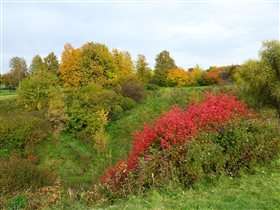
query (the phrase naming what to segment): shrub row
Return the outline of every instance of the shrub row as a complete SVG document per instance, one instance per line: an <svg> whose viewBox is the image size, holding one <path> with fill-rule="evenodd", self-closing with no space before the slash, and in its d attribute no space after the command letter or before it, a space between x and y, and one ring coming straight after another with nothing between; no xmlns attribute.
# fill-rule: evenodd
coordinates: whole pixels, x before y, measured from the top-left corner
<svg viewBox="0 0 280 210"><path fill-rule="evenodd" d="M142 131L135 134L133 143L133 147L127 160L119 162L107 170L106 174L101 177L100 182L101 186L99 190L108 198L113 199L124 197L130 193L137 193L152 187L161 187L173 182L178 182L184 186L188 186L204 177L210 176L214 176L224 173L231 175L237 174L240 169L249 168L256 164L262 164L272 159L277 153L279 146L279 138L277 135L276 125L258 120L254 114L242 103L237 101L235 97L220 93L213 95L207 92L206 96L201 104L195 103L191 105L185 110L175 107L168 113L166 113L151 125L145 125Z"/></svg>

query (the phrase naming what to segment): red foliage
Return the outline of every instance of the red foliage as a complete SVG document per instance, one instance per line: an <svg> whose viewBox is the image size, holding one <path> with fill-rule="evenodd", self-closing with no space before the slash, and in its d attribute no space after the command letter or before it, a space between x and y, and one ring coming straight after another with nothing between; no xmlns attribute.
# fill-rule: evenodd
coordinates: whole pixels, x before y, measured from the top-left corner
<svg viewBox="0 0 280 210"><path fill-rule="evenodd" d="M206 76L204 76L206 81L210 84L219 84L221 81L221 79L218 73L213 72L209 72L204 75Z"/></svg>
<svg viewBox="0 0 280 210"><path fill-rule="evenodd" d="M239 118L243 116L246 117L250 116L250 111L243 103L236 101L236 96L229 96L222 93L217 93L215 96L207 92L202 104L194 103L185 110L175 106L172 110L160 117L151 125L145 125L143 131L137 132L134 136L133 146L128 159L124 162L120 162L106 171L108 172L100 178L100 183L111 180L112 181L117 178L116 175L119 174L118 179L123 179L129 171L134 171L137 167L137 162L138 158L148 156L148 150L151 146L155 146L157 144L163 149L167 149L173 146L180 145L184 142L192 139L198 132L207 131L214 131L224 125L231 120Z"/></svg>

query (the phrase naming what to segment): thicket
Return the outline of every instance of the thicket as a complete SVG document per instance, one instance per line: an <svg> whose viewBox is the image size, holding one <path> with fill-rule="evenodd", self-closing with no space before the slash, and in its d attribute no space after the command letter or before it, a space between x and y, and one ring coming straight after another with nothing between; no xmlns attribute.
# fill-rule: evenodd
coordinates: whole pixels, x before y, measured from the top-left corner
<svg viewBox="0 0 280 210"><path fill-rule="evenodd" d="M161 187L169 185L171 183L178 183L182 186L187 187L196 182L204 178L218 176L225 173L231 176L237 175L240 170L248 169L257 164L264 164L273 159L277 154L280 143L275 124L266 122L258 119L256 114L252 113L243 103L236 101L235 97L219 93L215 95L208 93L201 104L196 103L189 105L186 110L176 107L169 112L160 117L151 125L145 125L142 131L135 134L132 149L129 156L125 161L121 161L110 168L100 179L100 187L95 188L95 197L99 199L98 195L111 201L125 197L129 194L137 194L154 187ZM94 198L89 196L89 200Z"/></svg>
<svg viewBox="0 0 280 210"><path fill-rule="evenodd" d="M53 184L55 180L55 176L50 172L46 169L41 169L39 168L28 160L24 159L12 158L9 160L0 160L0 186L1 194L4 194L17 192L21 192L25 190L32 189L32 190L37 189L41 187Z"/></svg>
<svg viewBox="0 0 280 210"><path fill-rule="evenodd" d="M38 111L28 112L21 112L17 107L13 100L6 101L2 101L0 107L0 115L1 119L0 124L0 159L5 159L14 154L18 155L22 157L26 157L29 155L33 155L34 149L36 144L45 139L52 131L50 123L46 119L43 113Z"/></svg>
<svg viewBox="0 0 280 210"><path fill-rule="evenodd" d="M248 60L239 68L235 74L235 77L239 85L239 89L241 94L246 102L252 106L257 108L264 107L271 107L275 109L278 114L279 122L280 124L280 42L275 40L264 42L262 47L259 52L260 60Z"/></svg>

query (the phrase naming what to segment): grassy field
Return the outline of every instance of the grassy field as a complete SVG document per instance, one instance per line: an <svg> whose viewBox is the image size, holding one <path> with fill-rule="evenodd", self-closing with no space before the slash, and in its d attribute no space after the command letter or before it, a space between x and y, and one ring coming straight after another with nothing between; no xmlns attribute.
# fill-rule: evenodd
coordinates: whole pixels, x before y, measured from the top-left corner
<svg viewBox="0 0 280 210"><path fill-rule="evenodd" d="M8 91L10 90L0 90L0 100L13 99L15 98L17 94L16 90Z"/></svg>

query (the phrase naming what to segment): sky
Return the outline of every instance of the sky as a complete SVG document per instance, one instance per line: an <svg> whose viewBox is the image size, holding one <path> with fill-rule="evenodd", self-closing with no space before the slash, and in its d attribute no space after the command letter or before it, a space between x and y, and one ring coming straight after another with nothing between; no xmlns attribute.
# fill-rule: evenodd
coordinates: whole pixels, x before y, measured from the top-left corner
<svg viewBox="0 0 280 210"><path fill-rule="evenodd" d="M9 61L12 57L17 56L25 58L29 66L34 55L38 54L44 57L50 52L54 52L60 60L65 43L71 43L76 49L89 41L105 43L110 49L116 48L120 50L130 52L134 60L141 54L145 55L150 67L154 67L156 55L164 50L168 50L178 66L187 69L198 64L205 69L212 65L219 66L223 65L240 64L250 58L257 59L263 40L279 39L279 2L275 1L210 1L181 1L171 2L155 0L151 2L135 0L118 2L92 2L86 1L68 2L64 0L59 2L24 1L2 0L1 34L2 42L2 57L1 70L2 74L9 71Z"/></svg>

